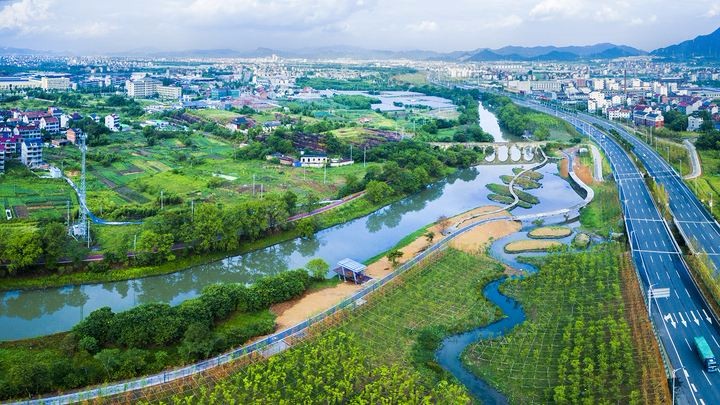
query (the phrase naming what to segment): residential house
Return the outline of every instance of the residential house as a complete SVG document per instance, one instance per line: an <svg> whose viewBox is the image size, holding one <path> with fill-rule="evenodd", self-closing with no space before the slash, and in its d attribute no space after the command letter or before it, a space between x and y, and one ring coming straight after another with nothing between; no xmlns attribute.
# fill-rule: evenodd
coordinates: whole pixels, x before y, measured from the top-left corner
<svg viewBox="0 0 720 405"><path fill-rule="evenodd" d="M59 133L60 129L60 124L58 118L52 116L47 117L41 117L39 124L39 128L46 131L47 133L54 134Z"/></svg>
<svg viewBox="0 0 720 405"><path fill-rule="evenodd" d="M688 117L688 124L687 131L695 131L699 130L703 123L703 118L698 116L694 116L692 115Z"/></svg>
<svg viewBox="0 0 720 405"><path fill-rule="evenodd" d="M300 162L302 167L323 167L328 163L328 158L325 153L317 152L312 152L308 153L304 153L300 158Z"/></svg>
<svg viewBox="0 0 720 405"><path fill-rule="evenodd" d="M608 108L607 113L608 113L608 117L610 120L614 120L623 119L629 120L631 115L631 111L628 109L616 107L612 107L614 108Z"/></svg>
<svg viewBox="0 0 720 405"><path fill-rule="evenodd" d="M78 128L71 128L66 131L66 138L69 142L73 144L77 144L77 141L82 134L82 130Z"/></svg>
<svg viewBox="0 0 720 405"><path fill-rule="evenodd" d="M120 117L116 114L112 114L105 116L105 126L112 131L116 132L120 130Z"/></svg>
<svg viewBox="0 0 720 405"><path fill-rule="evenodd" d="M21 139L40 137L41 133L40 127L33 124L34 125L20 125L15 128L15 134L20 136Z"/></svg>
<svg viewBox="0 0 720 405"><path fill-rule="evenodd" d="M42 140L39 138L29 138L23 140L21 144L21 162L25 165L30 168L38 167L43 163L42 158Z"/></svg>

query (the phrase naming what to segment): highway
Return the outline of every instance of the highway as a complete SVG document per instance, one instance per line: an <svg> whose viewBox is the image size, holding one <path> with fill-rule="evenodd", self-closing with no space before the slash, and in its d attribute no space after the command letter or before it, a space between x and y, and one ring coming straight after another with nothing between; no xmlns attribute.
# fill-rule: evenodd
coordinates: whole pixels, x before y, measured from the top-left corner
<svg viewBox="0 0 720 405"><path fill-rule="evenodd" d="M720 268L720 226L704 206L684 182L678 173L656 152L650 146L626 131L622 126L594 117L584 115L583 117L600 125L613 128L619 132L621 136L633 145L635 154L647 169L648 173L658 184L662 184L668 192L671 212L675 222L687 244L694 252L707 253L716 273Z"/></svg>
<svg viewBox="0 0 720 405"><path fill-rule="evenodd" d="M720 377L716 374L709 374L704 371L692 344L694 336L704 336L716 354L720 354L720 335L718 323L691 277L680 250L657 208L639 170L620 145L593 126L585 118L554 110L534 102L516 100L519 104L555 115L571 123L579 130L592 137L606 153L613 169L613 175L617 182L633 259L640 276L646 295L651 287L655 292L667 288L670 292L668 298L652 298L651 303L651 318L671 366L670 375L677 369L676 403L695 404L720 404ZM671 171L657 175L672 176ZM674 193L681 191L674 188L669 192Z"/></svg>

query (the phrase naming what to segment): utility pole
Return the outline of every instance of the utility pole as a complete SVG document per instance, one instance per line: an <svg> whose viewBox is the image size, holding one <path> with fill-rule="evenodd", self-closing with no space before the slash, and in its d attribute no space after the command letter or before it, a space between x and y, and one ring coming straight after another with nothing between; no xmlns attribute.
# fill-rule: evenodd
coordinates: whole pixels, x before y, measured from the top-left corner
<svg viewBox="0 0 720 405"><path fill-rule="evenodd" d="M353 160L353 146L354 145L350 144L350 160Z"/></svg>
<svg viewBox="0 0 720 405"><path fill-rule="evenodd" d="M254 198L255 195L255 186L256 176L257 175L253 174L252 187L252 192Z"/></svg>
<svg viewBox="0 0 720 405"><path fill-rule="evenodd" d="M327 161L324 165L324 171L323 184L326 184L327 172Z"/></svg>
<svg viewBox="0 0 720 405"><path fill-rule="evenodd" d="M164 192L165 191L161 190L160 197L161 206L161 210L165 209L164 208Z"/></svg>
<svg viewBox="0 0 720 405"><path fill-rule="evenodd" d="M363 166L365 169L366 165L366 145L363 149Z"/></svg>

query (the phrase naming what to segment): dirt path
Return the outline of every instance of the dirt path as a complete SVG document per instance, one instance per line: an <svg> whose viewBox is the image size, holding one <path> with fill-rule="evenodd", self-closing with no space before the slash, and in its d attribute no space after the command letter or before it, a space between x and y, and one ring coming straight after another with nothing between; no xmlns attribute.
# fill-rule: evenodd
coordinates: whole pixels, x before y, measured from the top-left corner
<svg viewBox="0 0 720 405"><path fill-rule="evenodd" d="M342 283L335 286L311 292L295 300L278 304L272 306L271 311L277 316L276 320L277 330L282 330L297 324L314 315L335 305L363 287L350 283ZM506 235L519 230L520 225L512 221L499 221L481 225L461 235L451 242L451 246L468 252L477 253L489 241ZM404 263L423 251L431 245L424 236L421 236L400 250L404 253L398 263ZM368 266L366 274L374 278L381 278L393 271L393 266L386 257L382 258ZM451 218L451 223L485 212L497 211L498 207L494 206L483 206ZM427 229L435 234L432 244L437 243L443 240L439 225L434 225ZM508 212L500 212L491 215L478 217L467 221L464 225L482 220L486 218L500 216L509 216Z"/></svg>

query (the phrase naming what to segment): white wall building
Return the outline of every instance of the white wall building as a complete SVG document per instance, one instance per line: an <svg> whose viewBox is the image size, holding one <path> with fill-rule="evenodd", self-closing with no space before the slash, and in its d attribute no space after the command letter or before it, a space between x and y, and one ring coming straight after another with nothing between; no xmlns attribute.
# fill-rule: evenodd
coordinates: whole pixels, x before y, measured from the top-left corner
<svg viewBox="0 0 720 405"><path fill-rule="evenodd" d="M690 131L695 131L699 130L704 120L700 117L690 116L688 118L688 125L687 130Z"/></svg>
<svg viewBox="0 0 720 405"><path fill-rule="evenodd" d="M42 164L42 143L41 139L37 138L30 138L28 139L24 139L21 145L21 162L28 167L33 168L38 166Z"/></svg>
<svg viewBox="0 0 720 405"><path fill-rule="evenodd" d="M105 126L111 130L112 131L119 131L120 129L120 117L116 114L111 114L106 116L105 115L104 123L105 121Z"/></svg>
<svg viewBox="0 0 720 405"><path fill-rule="evenodd" d="M40 80L40 87L44 90L67 90L71 85L69 77L53 76L43 76Z"/></svg>

